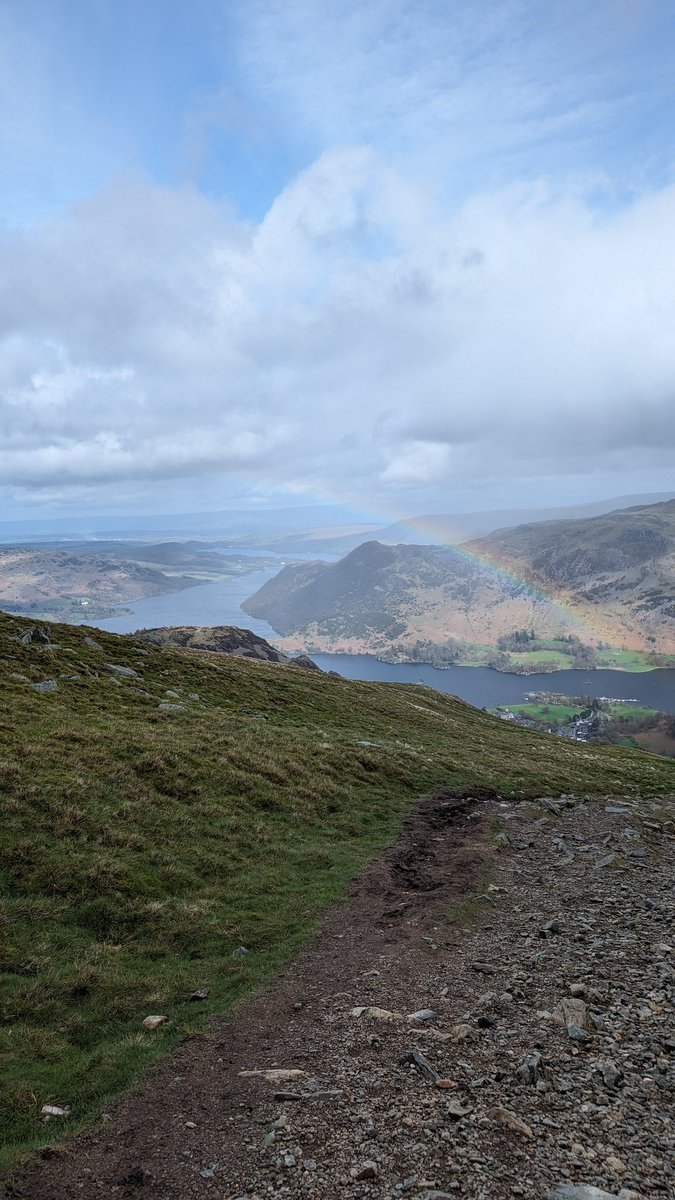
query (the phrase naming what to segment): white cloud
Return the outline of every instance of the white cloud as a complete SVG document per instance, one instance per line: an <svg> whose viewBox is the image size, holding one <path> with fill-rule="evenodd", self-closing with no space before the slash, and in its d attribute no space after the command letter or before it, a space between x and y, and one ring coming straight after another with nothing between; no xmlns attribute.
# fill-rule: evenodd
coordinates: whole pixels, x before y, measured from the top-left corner
<svg viewBox="0 0 675 1200"><path fill-rule="evenodd" d="M394 455L380 475L380 479L383 483L401 485L434 483L447 478L450 465L451 448L437 443L416 441L405 445Z"/></svg>
<svg viewBox="0 0 675 1200"><path fill-rule="evenodd" d="M187 475L245 470L283 483L303 477L309 490L347 481L356 493L377 477L389 487L443 479L451 444L454 480L477 473L510 476L603 463L630 447L637 465L675 445L675 345L670 334L675 301L675 187L639 200L626 209L598 216L579 195L558 195L536 185L477 197L455 215L441 216L432 199L361 148L344 148L325 154L292 182L257 228L241 222L189 189L174 191L128 180L44 227L5 236L0 304L2 405L7 438L1 461L2 479L30 484Z"/></svg>
<svg viewBox="0 0 675 1200"><path fill-rule="evenodd" d="M474 488L580 473L627 473L651 483L651 470L667 471L675 457L675 188L665 183L637 188L632 164L612 175L597 148L601 135L637 108L627 75L645 83L627 47L631 26L625 14L609 24L605 5L545 6L514 0L447 5L429 0L317 5L311 0L254 0L239 9L239 66L258 102L275 107L289 138L316 151L255 222L189 185L169 187L131 173L40 222L0 230L0 415L5 433L0 460L0 482L46 496L125 483L214 477L214 489L230 477L308 493L366 495L444 486ZM14 156L28 121L31 153L43 152L50 132L46 93L33 115L15 102L0 120ZM43 79L47 67L35 50L29 72Z"/></svg>

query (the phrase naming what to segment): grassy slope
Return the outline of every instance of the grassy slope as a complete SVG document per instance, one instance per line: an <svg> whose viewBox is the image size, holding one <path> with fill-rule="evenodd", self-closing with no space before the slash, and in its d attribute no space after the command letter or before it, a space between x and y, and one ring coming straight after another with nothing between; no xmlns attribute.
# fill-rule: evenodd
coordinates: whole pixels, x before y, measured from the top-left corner
<svg viewBox="0 0 675 1200"><path fill-rule="evenodd" d="M137 640L96 632L102 651L85 647L82 628L51 626L56 649L15 640L28 622L0 614L0 779L5 857L0 867L3 1030L0 1035L4 1161L46 1138L36 1117L43 1102L72 1105L71 1127L96 1111L207 1013L221 1011L287 958L311 929L317 915L370 856L395 836L400 818L423 793L438 783L458 788L479 784L529 794L562 792L675 791L675 765L637 752L580 745L507 725L453 698L422 687L353 682L291 668L192 651L155 649ZM115 681L100 668L105 661L133 667L144 679ZM171 714L157 709L166 689L181 690L186 711ZM23 680L56 679L74 674L52 695L39 695ZM172 1022L150 1035L140 1025L148 1013L167 1013ZM201 985L211 989L207 1003L192 1005L186 995ZM242 959L231 954L241 944L250 950Z"/></svg>

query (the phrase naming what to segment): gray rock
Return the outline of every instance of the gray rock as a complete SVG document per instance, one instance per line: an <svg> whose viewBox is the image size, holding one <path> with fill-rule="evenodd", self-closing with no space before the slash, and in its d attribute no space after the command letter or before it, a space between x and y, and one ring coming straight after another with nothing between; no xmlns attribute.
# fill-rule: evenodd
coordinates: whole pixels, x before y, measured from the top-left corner
<svg viewBox="0 0 675 1200"><path fill-rule="evenodd" d="M588 1028L588 1012L585 1002L577 997L564 997L554 1009L553 1018L556 1023L564 1026L569 1030L573 1026L583 1030Z"/></svg>
<svg viewBox="0 0 675 1200"><path fill-rule="evenodd" d="M561 932L562 926L558 920L551 920L539 929L539 937L546 938L550 936Z"/></svg>
<svg viewBox="0 0 675 1200"><path fill-rule="evenodd" d="M533 1086L538 1082L540 1073L542 1068L542 1055L536 1052L525 1060L516 1070L516 1077L523 1083Z"/></svg>
<svg viewBox="0 0 675 1200"><path fill-rule="evenodd" d="M31 685L36 692L43 694L48 694L56 692L58 689L58 683L54 680L45 680Z"/></svg>
<svg viewBox="0 0 675 1200"><path fill-rule="evenodd" d="M123 678L139 678L139 673L132 668L117 664L109 663L102 664L102 669L113 675Z"/></svg>
<svg viewBox="0 0 675 1200"><path fill-rule="evenodd" d="M177 713L185 711L185 705L168 702L160 702L158 706L159 711Z"/></svg>
<svg viewBox="0 0 675 1200"><path fill-rule="evenodd" d="M360 1167L352 1169L351 1174L356 1181L363 1181L376 1178L378 1173L378 1168L376 1163L372 1160L366 1160Z"/></svg>
<svg viewBox="0 0 675 1200"><path fill-rule="evenodd" d="M90 649L101 650L102 648L99 643L89 636L85 636L83 640L83 645Z"/></svg>
<svg viewBox="0 0 675 1200"><path fill-rule="evenodd" d="M592 1185L569 1183L565 1183L547 1193L547 1200L618 1200L616 1193L609 1193Z"/></svg>
<svg viewBox="0 0 675 1200"><path fill-rule="evenodd" d="M238 946L232 953L232 957L239 958L246 956L250 952L247 948L243 946Z"/></svg>
<svg viewBox="0 0 675 1200"><path fill-rule="evenodd" d="M586 1042L590 1040L590 1035L587 1031L572 1022L567 1027L568 1036L572 1039L581 1042Z"/></svg>

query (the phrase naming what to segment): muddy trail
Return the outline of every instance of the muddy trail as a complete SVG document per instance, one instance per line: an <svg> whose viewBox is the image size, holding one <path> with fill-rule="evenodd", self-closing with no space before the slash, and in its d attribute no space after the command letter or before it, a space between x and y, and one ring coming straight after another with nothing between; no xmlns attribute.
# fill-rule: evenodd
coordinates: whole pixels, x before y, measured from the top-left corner
<svg viewBox="0 0 675 1200"><path fill-rule="evenodd" d="M329 912L312 944L263 991L189 1041L152 1071L141 1088L112 1107L98 1127L48 1147L6 1188L6 1196L48 1200L97 1197L224 1200L276 1197L433 1200L454 1196L485 1200L513 1197L594 1200L675 1196L673 1108L673 801L563 799L514 805L488 793L479 797L436 795L407 819L398 842L355 882L346 901Z"/></svg>

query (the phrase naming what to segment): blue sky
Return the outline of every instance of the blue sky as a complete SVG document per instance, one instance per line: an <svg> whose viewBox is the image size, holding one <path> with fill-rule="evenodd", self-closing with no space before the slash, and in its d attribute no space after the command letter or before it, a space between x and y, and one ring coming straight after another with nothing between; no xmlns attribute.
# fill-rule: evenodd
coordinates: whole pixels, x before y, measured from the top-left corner
<svg viewBox="0 0 675 1200"><path fill-rule="evenodd" d="M675 8L661 0L501 0L375 0L371 3L305 0L0 0L0 404L5 432L0 478L7 513L64 512L81 505L175 511L297 498L345 500L373 515L587 498L607 493L668 488L675 478L675 352L670 345L675 299L674 84Z"/></svg>

